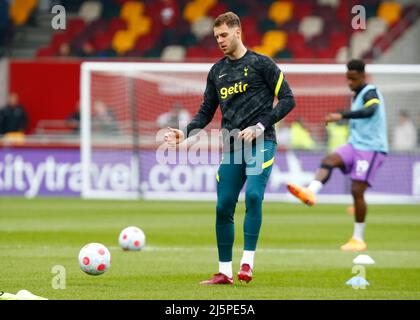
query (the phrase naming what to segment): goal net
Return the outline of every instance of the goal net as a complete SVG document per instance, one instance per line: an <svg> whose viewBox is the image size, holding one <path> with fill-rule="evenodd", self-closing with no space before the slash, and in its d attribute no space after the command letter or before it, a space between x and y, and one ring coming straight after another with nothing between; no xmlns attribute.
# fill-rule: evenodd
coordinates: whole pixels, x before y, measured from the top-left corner
<svg viewBox="0 0 420 320"><path fill-rule="evenodd" d="M220 125L221 115L219 109L210 124L201 134L189 139L176 150L168 149L163 143L164 129L169 126L183 128L197 112L202 101L208 72L212 64L192 63L135 63L113 62L84 62L81 67L81 109L82 115L81 138L82 198L122 199L169 199L182 200L215 199L216 175L220 159ZM285 186L288 181L306 185L313 177L323 156L345 141L348 127L345 122L326 127L324 121L326 113L349 109L352 96L345 79L346 65L324 64L279 64L295 96L296 108L283 120L276 124L278 150L266 192L266 200L295 201L287 192ZM390 152L367 195L370 201L380 203L405 203L420 202L420 156L418 144L403 146L398 143L398 130L402 131L401 114L407 114L414 128L420 127L420 66L408 65L367 65L368 82L375 84L385 97ZM351 203L349 178L336 171L319 196L321 202Z"/></svg>

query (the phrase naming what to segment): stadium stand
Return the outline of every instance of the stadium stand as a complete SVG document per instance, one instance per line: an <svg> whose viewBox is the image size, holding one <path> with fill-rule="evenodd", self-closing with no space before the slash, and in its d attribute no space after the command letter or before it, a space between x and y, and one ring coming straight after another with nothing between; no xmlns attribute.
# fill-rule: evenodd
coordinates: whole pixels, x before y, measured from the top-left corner
<svg viewBox="0 0 420 320"><path fill-rule="evenodd" d="M85 56L82 49L84 44L88 43L94 47L90 57L119 57L164 58L165 61L187 59L213 59L221 56L211 39L213 19L221 13L231 9L241 16L247 45L257 51L279 59L322 59L339 62L349 55L362 58L372 58L375 52L384 52L418 17L419 5L395 1L366 0L362 3L366 10L367 24L366 30L354 30L351 26L351 8L359 1L327 0L278 0L250 1L228 0L224 1L210 0L163 0L159 1L113 0L60 1L71 13L66 30L53 33L49 44L38 49L35 56L46 57L57 55L61 44L65 42L70 44L72 54L76 56ZM37 0L15 0L9 8L9 16L15 27L26 25L31 15L36 14ZM389 33L393 34L392 40L383 41L389 38ZM5 12L3 1L0 12ZM173 46L184 47L174 50ZM398 28L398 32L390 32Z"/></svg>

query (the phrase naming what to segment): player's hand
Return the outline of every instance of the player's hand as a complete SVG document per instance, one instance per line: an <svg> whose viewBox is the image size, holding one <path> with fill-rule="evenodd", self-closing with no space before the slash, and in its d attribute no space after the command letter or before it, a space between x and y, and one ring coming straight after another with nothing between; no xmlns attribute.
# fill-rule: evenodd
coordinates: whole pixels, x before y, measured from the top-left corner
<svg viewBox="0 0 420 320"><path fill-rule="evenodd" d="M168 132L165 133L164 140L168 145L173 146L180 143L184 140L184 134L181 130L168 127Z"/></svg>
<svg viewBox="0 0 420 320"><path fill-rule="evenodd" d="M264 130L257 125L252 126L248 127L247 128L241 131L240 130L238 137L241 139L245 139L243 140L247 143L250 143L264 132Z"/></svg>
<svg viewBox="0 0 420 320"><path fill-rule="evenodd" d="M325 123L328 124L330 122L336 122L342 120L342 114L338 113L331 113L327 115L325 119Z"/></svg>

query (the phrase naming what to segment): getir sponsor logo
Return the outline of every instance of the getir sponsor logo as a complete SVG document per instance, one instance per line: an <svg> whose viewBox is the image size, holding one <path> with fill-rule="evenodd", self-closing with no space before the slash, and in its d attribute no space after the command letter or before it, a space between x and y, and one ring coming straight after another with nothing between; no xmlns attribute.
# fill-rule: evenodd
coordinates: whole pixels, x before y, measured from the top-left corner
<svg viewBox="0 0 420 320"><path fill-rule="evenodd" d="M222 99L225 99L231 95L237 93L242 93L246 91L248 86L248 83L242 84L242 81L238 83L236 83L232 86L228 87L222 87L220 90L220 95Z"/></svg>

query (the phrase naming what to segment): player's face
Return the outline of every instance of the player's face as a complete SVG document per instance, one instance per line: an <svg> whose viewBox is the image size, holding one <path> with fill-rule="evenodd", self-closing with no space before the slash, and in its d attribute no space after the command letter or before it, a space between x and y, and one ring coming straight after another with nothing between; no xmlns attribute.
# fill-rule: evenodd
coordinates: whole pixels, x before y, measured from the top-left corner
<svg viewBox="0 0 420 320"><path fill-rule="evenodd" d="M355 91L365 84L365 73L354 70L349 70L348 72L347 70L346 76L348 85L352 91Z"/></svg>
<svg viewBox="0 0 420 320"><path fill-rule="evenodd" d="M218 44L219 48L222 50L225 55L230 55L237 49L241 35L241 31L239 27L234 27L230 28L225 24L221 24L223 25L214 28L214 35Z"/></svg>

